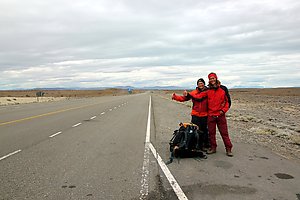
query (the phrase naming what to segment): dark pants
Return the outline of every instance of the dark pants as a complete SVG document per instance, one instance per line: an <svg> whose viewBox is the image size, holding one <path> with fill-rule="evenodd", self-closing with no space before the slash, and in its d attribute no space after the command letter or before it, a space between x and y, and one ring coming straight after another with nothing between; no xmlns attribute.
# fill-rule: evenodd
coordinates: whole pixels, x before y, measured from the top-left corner
<svg viewBox="0 0 300 200"><path fill-rule="evenodd" d="M210 140L211 147L212 149L216 149L217 145L216 138L216 126L217 126L222 138L226 149L232 150L232 144L230 140L228 132L227 121L225 115L221 115L223 116L208 116L208 128Z"/></svg>
<svg viewBox="0 0 300 200"><path fill-rule="evenodd" d="M200 148L209 148L210 146L208 133L207 122L207 116L202 117L194 116L192 115L191 123L192 121L192 123L197 125L198 126L200 131L201 131L199 139L199 142Z"/></svg>

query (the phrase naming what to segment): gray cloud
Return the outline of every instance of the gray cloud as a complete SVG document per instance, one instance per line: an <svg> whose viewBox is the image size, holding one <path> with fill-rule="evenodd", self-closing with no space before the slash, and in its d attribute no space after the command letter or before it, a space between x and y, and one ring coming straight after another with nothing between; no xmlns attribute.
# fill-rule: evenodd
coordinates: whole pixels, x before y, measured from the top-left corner
<svg viewBox="0 0 300 200"><path fill-rule="evenodd" d="M200 77L206 77L209 72L216 71L224 83L231 87L243 86L256 87L299 86L299 80L300 36L299 24L300 20L300 3L295 0L281 1L277 0L257 1L240 1L226 0L198 1L192 0L182 1L176 0L163 2L155 0L145 2L134 0L112 1L79 1L59 0L47 1L29 0L27 1L5 0L0 2L0 70L0 89L44 87L73 87L89 87L127 85L139 86L172 85L186 87L194 87L196 80Z"/></svg>

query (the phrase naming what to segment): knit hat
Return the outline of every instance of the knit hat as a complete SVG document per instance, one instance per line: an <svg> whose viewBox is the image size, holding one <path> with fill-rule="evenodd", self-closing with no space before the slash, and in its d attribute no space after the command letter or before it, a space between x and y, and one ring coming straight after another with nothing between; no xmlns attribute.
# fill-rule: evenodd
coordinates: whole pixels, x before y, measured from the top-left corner
<svg viewBox="0 0 300 200"><path fill-rule="evenodd" d="M217 73L212 72L208 75L208 79L212 77L215 77L217 80L218 78L216 74Z"/></svg>
<svg viewBox="0 0 300 200"><path fill-rule="evenodd" d="M201 79L198 79L197 84L197 86L199 82L202 82L205 86L205 82L203 78L199 78Z"/></svg>

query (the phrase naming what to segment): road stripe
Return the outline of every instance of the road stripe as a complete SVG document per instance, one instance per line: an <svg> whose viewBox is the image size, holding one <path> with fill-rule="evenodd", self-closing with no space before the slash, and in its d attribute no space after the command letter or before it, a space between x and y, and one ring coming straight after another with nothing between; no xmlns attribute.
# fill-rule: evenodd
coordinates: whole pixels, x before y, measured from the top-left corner
<svg viewBox="0 0 300 200"><path fill-rule="evenodd" d="M182 190L180 186L174 177L171 173L170 171L160 156L156 151L151 142L149 145L149 146L153 154L156 158L156 159L165 175L173 189L179 200L186 200L188 199Z"/></svg>
<svg viewBox="0 0 300 200"><path fill-rule="evenodd" d="M112 111L112 109L109 109L109 111Z"/></svg>
<svg viewBox="0 0 300 200"><path fill-rule="evenodd" d="M98 116L94 116L90 118L91 120L96 118Z"/></svg>
<svg viewBox="0 0 300 200"><path fill-rule="evenodd" d="M150 137L150 128L151 110L151 97L150 95L148 114L147 127L146 131L145 148L144 153L144 157L142 171L141 189L140 192L140 199L146 199L148 195L149 191L148 177L149 175L149 157L150 151L149 147Z"/></svg>
<svg viewBox="0 0 300 200"><path fill-rule="evenodd" d="M82 124L83 123L78 123L74 125L71 127L76 127Z"/></svg>
<svg viewBox="0 0 300 200"><path fill-rule="evenodd" d="M145 142L148 143L150 142L150 132L151 118L151 95L149 101L148 115L147 126L146 133L146 137Z"/></svg>
<svg viewBox="0 0 300 200"><path fill-rule="evenodd" d="M188 199L182 190L180 186L168 168L163 161L150 141L150 135L151 115L151 95L150 97L149 104L148 117L146 133L145 146L144 154L144 158L142 172L141 188L140 193L140 199L147 199L149 191L149 186L148 182L149 176L149 159L150 149L157 161L160 167L164 173L171 186L173 189L179 200L186 200Z"/></svg>
<svg viewBox="0 0 300 200"><path fill-rule="evenodd" d="M99 104L100 103L95 103L97 104L92 104L76 107L60 110L59 110L52 112L42 114L34 116L24 118L10 121L0 123L0 127L1 126L14 123L20 122L32 119L39 118L41 117L55 114L68 111L82 108L91 106Z"/></svg>
<svg viewBox="0 0 300 200"><path fill-rule="evenodd" d="M105 114L105 112L102 112L101 115Z"/></svg>
<svg viewBox="0 0 300 200"><path fill-rule="evenodd" d="M21 152L21 150L17 150L17 151L11 153L7 155L0 158L0 161L11 156L20 152Z"/></svg>
<svg viewBox="0 0 300 200"><path fill-rule="evenodd" d="M61 131L58 132L48 137L50 137L51 138L56 136L62 133Z"/></svg>

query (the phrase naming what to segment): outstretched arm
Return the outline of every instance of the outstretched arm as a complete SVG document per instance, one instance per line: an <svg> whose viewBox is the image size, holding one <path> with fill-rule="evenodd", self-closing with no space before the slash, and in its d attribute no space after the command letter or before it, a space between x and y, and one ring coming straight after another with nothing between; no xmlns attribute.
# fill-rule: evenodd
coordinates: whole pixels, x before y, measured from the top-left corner
<svg viewBox="0 0 300 200"><path fill-rule="evenodd" d="M173 100L177 101L182 102L190 100L190 97L186 96L181 96L174 93L173 92L172 99Z"/></svg>

